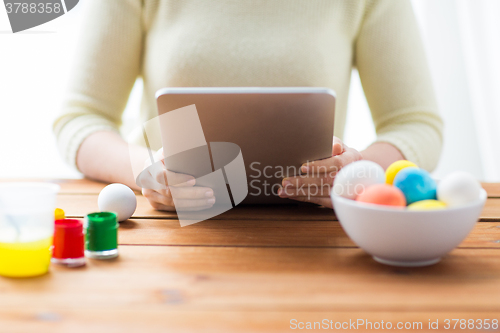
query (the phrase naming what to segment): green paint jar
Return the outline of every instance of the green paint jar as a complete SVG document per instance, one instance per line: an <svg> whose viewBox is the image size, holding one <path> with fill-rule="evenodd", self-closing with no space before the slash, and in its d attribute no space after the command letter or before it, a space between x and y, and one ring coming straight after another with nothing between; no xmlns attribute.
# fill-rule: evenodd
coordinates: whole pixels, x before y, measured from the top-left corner
<svg viewBox="0 0 500 333"><path fill-rule="evenodd" d="M98 212L94 213L88 214L85 220L85 255L90 258L97 259L110 259L118 256L118 226L117 215L112 212Z"/></svg>

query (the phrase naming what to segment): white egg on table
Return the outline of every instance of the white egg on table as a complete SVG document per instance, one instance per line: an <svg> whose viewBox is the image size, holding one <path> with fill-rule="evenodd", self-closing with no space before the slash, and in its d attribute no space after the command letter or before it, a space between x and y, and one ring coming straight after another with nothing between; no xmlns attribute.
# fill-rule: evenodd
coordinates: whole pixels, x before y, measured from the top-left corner
<svg viewBox="0 0 500 333"><path fill-rule="evenodd" d="M137 202L135 194L128 186L118 183L114 183L109 185L102 189L98 197L98 206L100 211L115 212L117 215L119 223L130 218L136 210Z"/></svg>
<svg viewBox="0 0 500 333"><path fill-rule="evenodd" d="M350 199L355 199L360 194L369 186L376 184L381 184L385 183L385 172L382 167L374 162L362 160L364 161L359 161L349 164L340 170L335 177L334 185L332 190L334 194Z"/></svg>
<svg viewBox="0 0 500 333"><path fill-rule="evenodd" d="M458 171L450 174L438 183L437 190L437 195L438 199L446 204L450 207L464 205L478 200L480 196L481 186L479 182L469 173Z"/></svg>

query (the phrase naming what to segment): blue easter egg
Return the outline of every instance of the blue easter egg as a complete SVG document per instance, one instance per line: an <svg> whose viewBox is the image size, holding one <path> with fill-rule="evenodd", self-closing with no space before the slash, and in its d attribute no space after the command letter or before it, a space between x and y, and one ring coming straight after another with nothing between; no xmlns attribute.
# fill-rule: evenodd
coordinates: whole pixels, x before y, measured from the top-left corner
<svg viewBox="0 0 500 333"><path fill-rule="evenodd" d="M395 177L393 185L401 190L405 196L408 204L423 200L432 200L436 199L436 184L427 171L413 167L409 167L401 170Z"/></svg>

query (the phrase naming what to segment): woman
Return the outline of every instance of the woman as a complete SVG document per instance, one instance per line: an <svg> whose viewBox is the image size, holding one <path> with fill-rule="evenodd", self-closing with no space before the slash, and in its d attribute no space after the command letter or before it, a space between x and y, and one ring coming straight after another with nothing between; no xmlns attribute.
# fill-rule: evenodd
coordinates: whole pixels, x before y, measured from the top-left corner
<svg viewBox="0 0 500 333"><path fill-rule="evenodd" d="M317 171L316 165L340 168L351 162L362 159L375 161L385 168L396 160L409 159L428 171L433 169L438 160L442 143L442 121L438 114L421 40L409 0L264 0L260 1L200 0L88 0L89 8L86 27L68 95L61 116L54 122L54 130L64 158L88 177L108 182L120 182L138 190L131 169L143 166L145 147L134 145L129 156L128 144L118 133L122 113L135 80L141 76L145 82L141 110L142 122L157 116L154 92L162 87L219 86L320 86L335 89L337 96L334 133L336 137L332 157L303 167L308 176L284 180L285 189L279 195L292 199L311 202L331 207L327 191L316 191L306 194L296 192L294 188L303 184L314 187L332 183L332 176ZM341 143L345 123L350 76L353 65L357 67L377 132L377 141L361 153ZM143 194L155 209L174 210L172 191L177 191L177 208L202 209L214 204L210 189L193 186L189 176L177 174L186 184L164 190L143 189ZM160 134L149 145L157 150L161 147ZM132 143L141 141L138 136Z"/></svg>

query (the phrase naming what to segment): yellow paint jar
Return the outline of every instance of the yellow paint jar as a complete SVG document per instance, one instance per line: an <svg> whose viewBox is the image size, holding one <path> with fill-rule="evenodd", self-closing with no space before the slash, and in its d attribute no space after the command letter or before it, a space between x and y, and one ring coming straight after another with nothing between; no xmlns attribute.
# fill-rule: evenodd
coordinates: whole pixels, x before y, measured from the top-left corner
<svg viewBox="0 0 500 333"><path fill-rule="evenodd" d="M52 236L41 240L29 242L0 243L0 275L8 277L21 277L36 276L44 274L48 271L51 255Z"/></svg>
<svg viewBox="0 0 500 333"><path fill-rule="evenodd" d="M50 264L52 240L54 229L54 212L56 196L59 189L58 185L47 183L6 183L0 185L0 275L8 277L28 277L41 275L47 273Z"/></svg>

